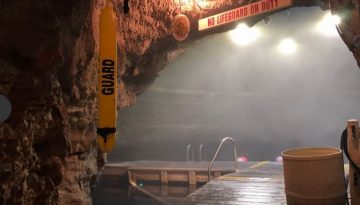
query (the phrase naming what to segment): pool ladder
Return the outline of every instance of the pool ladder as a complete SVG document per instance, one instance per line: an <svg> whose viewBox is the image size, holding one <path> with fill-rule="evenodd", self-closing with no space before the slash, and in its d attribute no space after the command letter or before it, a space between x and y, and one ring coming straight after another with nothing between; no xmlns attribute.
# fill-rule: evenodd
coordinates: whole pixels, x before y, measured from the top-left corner
<svg viewBox="0 0 360 205"><path fill-rule="evenodd" d="M189 144L187 145L186 160L187 162L190 161L189 157L190 155L190 150L191 152L191 161L194 161L194 152L193 148L191 144Z"/></svg>
<svg viewBox="0 0 360 205"><path fill-rule="evenodd" d="M224 138L223 138L217 149L217 150L214 155L211 162L210 163L208 167L208 181L212 180L211 179L211 170L214 162L222 146L225 141L231 141L233 146L234 158L234 164L236 173L238 171L237 158L237 153L234 139L230 137L226 137Z"/></svg>
<svg viewBox="0 0 360 205"><path fill-rule="evenodd" d="M202 151L204 150L203 146L204 148L204 144L200 144L199 149L199 162L204 161L206 161L206 151L205 149L204 155L204 159L202 159Z"/></svg>
<svg viewBox="0 0 360 205"><path fill-rule="evenodd" d="M191 156L191 161L194 161L194 152L192 144L188 144L186 150L187 150L186 153L186 161L190 161L190 154ZM202 155L203 155L202 153L204 149L204 144L200 144L199 147L199 162L203 161ZM206 161L206 152L204 152L204 161Z"/></svg>

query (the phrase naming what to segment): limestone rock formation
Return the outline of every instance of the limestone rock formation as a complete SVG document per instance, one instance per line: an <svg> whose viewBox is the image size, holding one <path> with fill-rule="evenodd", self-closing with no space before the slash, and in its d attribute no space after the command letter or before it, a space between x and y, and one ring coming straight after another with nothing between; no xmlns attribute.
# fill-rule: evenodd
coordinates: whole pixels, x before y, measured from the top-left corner
<svg viewBox="0 0 360 205"><path fill-rule="evenodd" d="M0 204L89 204L90 182L94 180L103 162L96 145L95 123L96 109L96 66L95 43L92 33L92 17L93 5L87 1L51 1L41 0L35 2L27 0L23 1L1 1L0 6L0 24L2 28L0 34L0 92L9 98L12 104L12 114L8 120L0 125L0 145L1 149L0 162Z"/></svg>
<svg viewBox="0 0 360 205"><path fill-rule="evenodd" d="M91 187L104 162L103 155L98 149L96 142L96 86L98 59L98 18L105 1L67 0L60 1L50 0L12 0L14 1L0 1L0 94L7 96L11 101L13 109L9 119L0 124L0 204L91 204ZM219 0L204 9L196 5L181 9L174 4L175 0L148 0L140 1L130 0L130 14L123 14L123 1L111 1L118 19L119 72L119 109L133 105L138 95L151 85L158 73L168 63L190 47L192 42L210 34L226 31L235 27L235 22L204 32L197 32L197 21L200 17L214 14L241 5L247 4L250 0ZM344 24L339 28L343 35L343 39L360 63L359 43L360 34L358 5L353 5L349 0L348 5L342 5L333 0L334 12L346 11L351 13ZM170 32L171 20L180 12L188 16L191 23L191 29L187 40L180 43L173 39ZM326 8L328 2L297 0L294 6L307 6L318 5ZM253 17L248 23L252 25L272 13Z"/></svg>
<svg viewBox="0 0 360 205"><path fill-rule="evenodd" d="M333 0L331 2L331 9L332 13L341 16L342 22L337 28L340 36L354 56L357 61L358 66L360 67L360 1L353 1L347 0L343 1Z"/></svg>

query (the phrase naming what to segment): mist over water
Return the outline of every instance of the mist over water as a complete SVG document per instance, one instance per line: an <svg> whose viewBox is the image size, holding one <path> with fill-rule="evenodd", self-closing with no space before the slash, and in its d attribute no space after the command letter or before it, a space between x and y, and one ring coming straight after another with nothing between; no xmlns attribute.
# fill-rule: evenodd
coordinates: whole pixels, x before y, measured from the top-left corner
<svg viewBox="0 0 360 205"><path fill-rule="evenodd" d="M360 119L360 72L352 55L339 36L325 36L314 29L325 13L315 6L308 8L296 8L273 15L270 24L266 25L262 22L255 25L262 33L257 41L245 46L236 45L231 40L228 33L213 35L195 43L191 49L176 59L163 70L151 88L138 97L136 105L118 113L118 136L116 148L108 156L109 162L116 162L134 160L186 160L186 144L192 144L195 148L195 159L198 159L197 148L202 142L210 159L222 138L228 136L236 139L238 155L246 155L251 161L266 160L273 160L285 149L294 147L313 146L339 146L340 135L346 124L346 120L353 118ZM285 55L278 52L277 47L279 42L286 37L292 37L298 44L298 50L292 55ZM226 145L220 158L231 160L231 145Z"/></svg>

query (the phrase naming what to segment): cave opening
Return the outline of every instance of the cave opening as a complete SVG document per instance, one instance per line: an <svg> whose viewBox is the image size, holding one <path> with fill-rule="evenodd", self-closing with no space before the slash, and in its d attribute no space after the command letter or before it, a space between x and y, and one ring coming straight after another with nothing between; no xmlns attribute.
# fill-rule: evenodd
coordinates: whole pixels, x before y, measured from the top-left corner
<svg viewBox="0 0 360 205"><path fill-rule="evenodd" d="M251 161L274 160L285 148L305 146L339 146L340 135L347 119L360 117L355 111L360 97L358 90L360 74L355 61L337 33L330 35L319 32L318 23L327 13L314 6L309 8L293 8L271 16L271 21L261 21L253 27L261 31L259 38L247 45L239 45L230 40L229 33L222 33L208 37L194 44L191 49L179 57L160 73L154 84L144 93L139 96L135 106L120 111L118 115L118 136L116 148L108 155L108 162L140 160L169 160L182 161L186 159L186 145L193 144L196 153L199 145L203 144L207 151L207 160L211 157L221 139L226 136L236 139L239 155L247 156ZM278 44L281 40L289 37L296 41L296 51L291 54L280 53ZM231 148L223 150L222 159L231 159Z"/></svg>

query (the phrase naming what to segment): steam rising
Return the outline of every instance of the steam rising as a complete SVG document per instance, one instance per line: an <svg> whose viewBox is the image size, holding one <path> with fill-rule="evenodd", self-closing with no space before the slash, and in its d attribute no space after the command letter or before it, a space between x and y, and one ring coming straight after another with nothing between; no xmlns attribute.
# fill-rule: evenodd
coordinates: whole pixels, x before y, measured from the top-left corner
<svg viewBox="0 0 360 205"><path fill-rule="evenodd" d="M314 28L326 13L315 7L309 8L297 8L271 16L271 24L265 25L262 21L254 26L262 31L261 37L245 47L234 44L227 33L209 37L196 43L191 50L179 57L164 70L151 88L139 97L136 105L119 113L117 148L110 155L110 161L151 159L172 160L184 160L186 144L197 146L203 143L209 155L213 154L222 137L228 136L236 139L239 155L247 155L250 160L274 160L284 149L302 146L339 146L340 134L348 119L353 118L360 119L360 72L351 53L338 36L325 36ZM278 43L286 37L292 37L297 43L297 51L291 55L281 55L277 50ZM223 158L231 159L230 155ZM231 154L230 146L228 150Z"/></svg>

